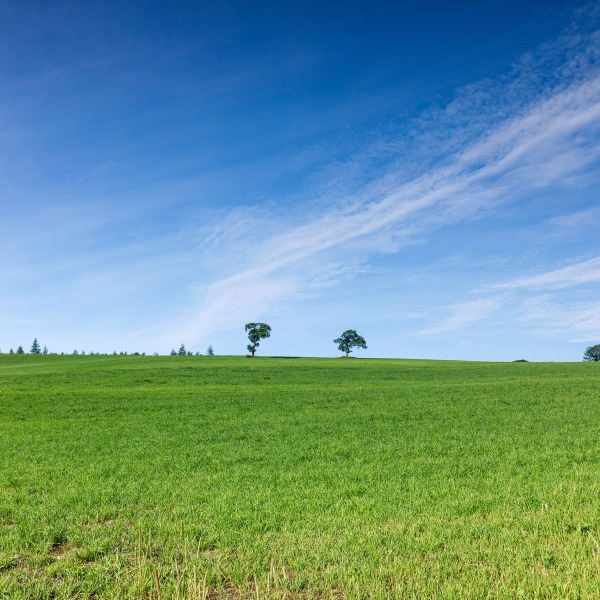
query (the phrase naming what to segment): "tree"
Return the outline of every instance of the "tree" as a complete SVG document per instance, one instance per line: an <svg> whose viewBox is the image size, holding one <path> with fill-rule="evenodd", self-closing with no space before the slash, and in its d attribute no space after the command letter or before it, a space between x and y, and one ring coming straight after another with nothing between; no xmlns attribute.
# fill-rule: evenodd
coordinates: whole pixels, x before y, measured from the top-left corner
<svg viewBox="0 0 600 600"><path fill-rule="evenodd" d="M271 333L271 327L265 323L249 323L244 326L250 342L247 346L248 350L254 358L256 350L260 344L258 343L262 339L269 338Z"/></svg>
<svg viewBox="0 0 600 600"><path fill-rule="evenodd" d="M340 337L334 340L334 343L338 344L338 349L344 352L346 357L348 357L349 353L352 352L352 348L359 347L367 350L366 340L361 336L354 330L347 330L342 333Z"/></svg>
<svg viewBox="0 0 600 600"><path fill-rule="evenodd" d="M596 344L598 345L591 346L587 348L584 354L583 360L590 362L596 362L600 361L600 344Z"/></svg>
<svg viewBox="0 0 600 600"><path fill-rule="evenodd" d="M17 350L17 354L24 354L23 346L19 345Z"/></svg>
<svg viewBox="0 0 600 600"><path fill-rule="evenodd" d="M48 354L48 350L46 346L44 346L42 353L42 354L46 355Z"/></svg>
<svg viewBox="0 0 600 600"><path fill-rule="evenodd" d="M183 343L182 343L178 351L178 355L183 356L187 355L187 352L185 347Z"/></svg>
<svg viewBox="0 0 600 600"><path fill-rule="evenodd" d="M41 348L37 338L34 338L30 351L31 354L40 354L41 352Z"/></svg>
<svg viewBox="0 0 600 600"><path fill-rule="evenodd" d="M207 349L207 355L210 356L214 356L214 350L212 346L213 345L209 345L209 347Z"/></svg>

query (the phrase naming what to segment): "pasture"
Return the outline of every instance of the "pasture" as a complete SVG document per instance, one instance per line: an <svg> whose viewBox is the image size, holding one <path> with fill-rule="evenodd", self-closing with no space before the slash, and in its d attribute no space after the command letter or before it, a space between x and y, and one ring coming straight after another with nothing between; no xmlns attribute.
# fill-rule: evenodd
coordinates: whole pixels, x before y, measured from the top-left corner
<svg viewBox="0 0 600 600"><path fill-rule="evenodd" d="M291 358L0 355L0 598L600 598L600 364L490 363L401 360L295 359Z"/></svg>

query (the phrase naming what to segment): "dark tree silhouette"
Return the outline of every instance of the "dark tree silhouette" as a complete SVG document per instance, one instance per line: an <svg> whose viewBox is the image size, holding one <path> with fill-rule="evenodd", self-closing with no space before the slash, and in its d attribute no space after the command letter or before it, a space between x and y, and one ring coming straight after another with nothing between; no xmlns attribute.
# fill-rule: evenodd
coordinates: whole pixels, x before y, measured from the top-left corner
<svg viewBox="0 0 600 600"><path fill-rule="evenodd" d="M598 345L591 346L587 348L584 354L583 360L590 362L596 362L600 361L600 344L596 344Z"/></svg>
<svg viewBox="0 0 600 600"><path fill-rule="evenodd" d="M366 340L355 331L357 330L347 330L342 333L340 337L334 340L334 343L338 344L338 349L344 352L347 358L352 351L355 347L367 349Z"/></svg>
<svg viewBox="0 0 600 600"><path fill-rule="evenodd" d="M270 337L271 331L271 327L265 323L249 323L244 326L250 342L247 346L248 352L249 350L254 358L256 350L260 344L259 343L260 340Z"/></svg>

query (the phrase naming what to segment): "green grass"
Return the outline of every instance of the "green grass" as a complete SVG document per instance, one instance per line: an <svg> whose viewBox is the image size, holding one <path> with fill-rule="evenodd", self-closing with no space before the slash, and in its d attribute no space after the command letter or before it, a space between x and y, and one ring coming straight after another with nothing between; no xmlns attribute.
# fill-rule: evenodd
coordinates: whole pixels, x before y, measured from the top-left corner
<svg viewBox="0 0 600 600"><path fill-rule="evenodd" d="M201 357L0 356L0 598L600 598L600 364L477 363L424 361Z"/></svg>

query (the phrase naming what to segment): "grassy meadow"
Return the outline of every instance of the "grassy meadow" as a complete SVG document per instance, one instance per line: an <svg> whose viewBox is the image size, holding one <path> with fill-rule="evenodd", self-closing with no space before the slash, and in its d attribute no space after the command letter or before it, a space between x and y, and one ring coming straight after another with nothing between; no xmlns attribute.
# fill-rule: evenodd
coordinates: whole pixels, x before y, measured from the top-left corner
<svg viewBox="0 0 600 600"><path fill-rule="evenodd" d="M0 355L0 598L596 598L600 598L600 364L475 363L445 361L212 357L70 356Z"/></svg>

